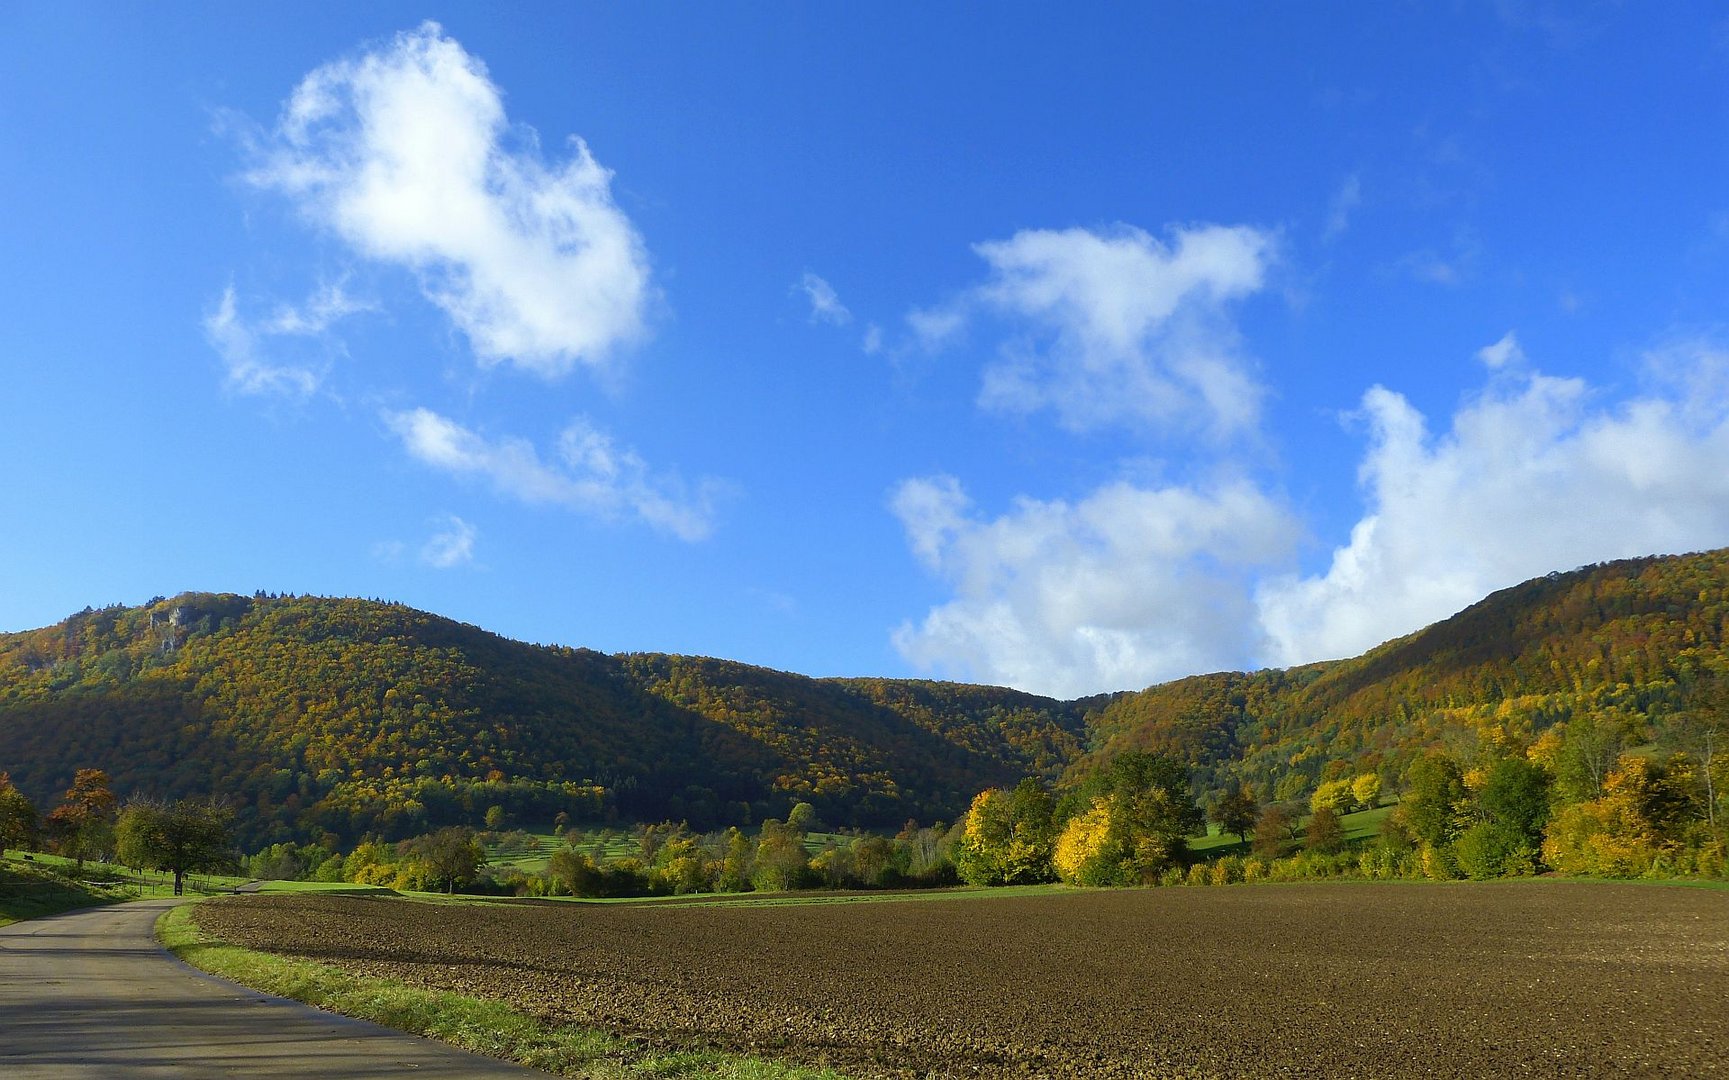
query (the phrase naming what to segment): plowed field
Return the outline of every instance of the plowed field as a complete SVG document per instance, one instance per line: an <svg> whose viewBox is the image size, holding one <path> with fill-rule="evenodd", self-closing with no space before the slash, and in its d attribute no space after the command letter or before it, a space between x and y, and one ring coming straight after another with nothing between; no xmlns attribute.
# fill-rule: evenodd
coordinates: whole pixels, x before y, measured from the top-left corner
<svg viewBox="0 0 1729 1080"><path fill-rule="evenodd" d="M236 898L200 905L199 923L229 941L433 988L495 996L553 1020L633 1034L652 1046L702 1045L836 1067L858 1077L1283 1076L1370 1077L1729 1076L1729 893L1693 889L1530 882L1468 886L1286 886L1086 892L1026 897L767 906L444 906L390 899L297 895Z"/></svg>

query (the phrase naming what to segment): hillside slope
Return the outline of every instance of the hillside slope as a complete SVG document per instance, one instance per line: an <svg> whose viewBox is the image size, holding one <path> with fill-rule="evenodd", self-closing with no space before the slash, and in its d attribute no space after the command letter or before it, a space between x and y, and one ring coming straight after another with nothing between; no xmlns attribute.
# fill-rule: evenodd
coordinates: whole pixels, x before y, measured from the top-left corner
<svg viewBox="0 0 1729 1080"><path fill-rule="evenodd" d="M1202 796L1250 781L1267 797L1292 798L1328 777L1376 770L1396 790L1409 760L1431 748L1467 749L1484 740L1526 742L1581 712L1609 720L1638 742L1693 702L1700 686L1729 672L1729 551L1617 562L1554 574L1496 593L1454 617L1350 659L1286 670L1202 675L1134 692L1066 703L1002 688L914 680L815 679L717 659L531 646L397 604L347 599L189 594L133 608L88 609L50 628L0 636L0 765L40 805L50 805L81 766L108 770L120 795L222 795L236 802L245 843L330 832L348 841L368 832L401 837L447 822L475 822L493 804L519 823L544 825L560 810L584 821L684 819L701 828L784 815L792 801L809 800L830 824L877 826L955 818L978 790L1029 775L1070 783L1127 749L1154 749L1190 763Z"/></svg>
<svg viewBox="0 0 1729 1080"><path fill-rule="evenodd" d="M1283 780L1287 792L1310 786L1324 775L1376 770L1395 781L1412 758L1428 749L1494 739L1525 741L1581 712L1609 718L1639 741L1666 717L1689 707L1700 684L1729 670L1729 549L1700 554L1623 560L1545 576L1493 594L1449 619L1377 647L1360 657L1283 671L1198 676L1118 697L1092 719L1096 750L1074 766L1082 773L1126 748L1145 748L1177 753L1196 767L1203 788L1220 789L1246 779L1272 795Z"/></svg>
<svg viewBox="0 0 1729 1080"><path fill-rule="evenodd" d="M292 832L402 835L448 821L473 820L490 805L503 805L514 819L544 824L561 809L583 820L684 818L703 826L783 814L792 800L807 799L835 824L897 825L910 817L952 817L976 789L1037 770L1053 776L1066 763L1082 728L1078 712L1055 701L986 688L950 687L943 712L905 710L852 686L717 661L645 656L611 657L585 650L527 645L400 605L344 599L190 594L139 607L87 610L51 628L0 637L0 764L39 803L54 798L80 766L107 769L118 791L168 796L223 793L241 800L241 830L250 840Z"/></svg>

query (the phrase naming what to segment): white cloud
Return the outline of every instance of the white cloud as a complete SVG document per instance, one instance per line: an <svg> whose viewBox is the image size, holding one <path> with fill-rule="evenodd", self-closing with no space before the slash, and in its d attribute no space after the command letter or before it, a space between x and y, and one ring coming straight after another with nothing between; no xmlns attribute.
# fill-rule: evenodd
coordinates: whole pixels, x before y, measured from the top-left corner
<svg viewBox="0 0 1729 1080"><path fill-rule="evenodd" d="M1282 665L1353 654L1441 619L1495 591L1549 571L1622 557L1713 548L1729 542L1729 388L1725 355L1705 345L1683 343L1647 357L1660 382L1648 393L1611 407L1595 407L1593 393L1582 381L1504 370L1483 394L1458 410L1447 433L1431 437L1424 419L1403 396L1378 386L1365 395L1362 408L1371 429L1370 448L1359 472L1368 508L1324 574L1268 580L1259 591L1260 618L1272 644L1267 660Z"/></svg>
<svg viewBox="0 0 1729 1080"><path fill-rule="evenodd" d="M913 310L907 314L906 321L918 346L928 352L938 351L954 342L965 328L967 315L958 308L938 308Z"/></svg>
<svg viewBox="0 0 1729 1080"><path fill-rule="evenodd" d="M545 161L533 129L509 125L501 95L481 63L430 21L374 51L316 69L297 86L249 179L258 186L283 191L309 216L366 257L410 268L418 274L422 290L466 334L482 363L509 362L548 378L606 359L616 347L640 337L653 290L642 239L610 194L611 174L596 162L585 143L573 137L564 161Z"/></svg>
<svg viewBox="0 0 1729 1080"><path fill-rule="evenodd" d="M1150 424L1223 436L1254 428L1264 391L1239 353L1229 304L1261 289L1273 255L1274 236L1253 228L1200 225L1173 229L1170 244L1130 226L1103 233L1084 229L1020 231L1008 240L977 244L974 249L990 265L990 277L953 304L908 315L914 334L928 349L944 346L978 312L1002 318L1007 335L985 373L979 401L984 407L1025 414L1051 408L1062 425L1074 431Z"/></svg>
<svg viewBox="0 0 1729 1080"><path fill-rule="evenodd" d="M904 657L919 667L1060 696L1076 696L1108 689L1135 688L1198 671L1245 666L1257 655L1251 575L1253 568L1281 561L1295 540L1297 526L1280 506L1250 485L1232 482L1207 491L1176 487L1148 489L1125 483L1110 484L1078 502L1018 500L1012 511L994 520L981 519L953 477L907 480L894 493L892 505L919 560L952 586L956 598L931 610L919 625L903 624L893 638Z"/></svg>
<svg viewBox="0 0 1729 1080"><path fill-rule="evenodd" d="M420 558L423 563L436 569L450 569L473 562L477 530L472 524L455 515L447 515L443 520L441 528L421 547Z"/></svg>
<svg viewBox="0 0 1729 1080"><path fill-rule="evenodd" d="M838 326L849 324L853 315L840 301L836 292L826 280L808 270L794 287L794 292L802 292L810 302L810 322L824 322Z"/></svg>
<svg viewBox="0 0 1729 1080"><path fill-rule="evenodd" d="M878 355L883 351L884 347L883 333L881 327L873 323L867 326L866 330L861 343L861 349L867 355Z"/></svg>
<svg viewBox="0 0 1729 1080"><path fill-rule="evenodd" d="M1511 365L1516 366L1522 364L1527 358L1518 343L1514 331L1509 331L1503 337L1494 343L1479 350L1477 355L1479 360L1492 370L1500 370Z"/></svg>
<svg viewBox="0 0 1729 1080"><path fill-rule="evenodd" d="M1492 346L1487 386L1460 407L1439 435L1403 395L1377 385L1361 399L1370 442L1358 472L1367 507L1324 571L1305 576L1283 572L1300 531L1287 509L1248 481L1201 487L1108 485L1075 502L1021 499L995 519L981 515L951 476L909 480L895 491L892 504L914 556L951 589L951 599L894 632L896 648L921 668L1063 696L1126 688L1219 668L1289 665L1352 655L1447 617L1494 591L1552 571L1618 558L1717 548L1729 540L1729 351L1707 340L1676 340L1644 355L1644 390L1614 403L1580 379L1555 378L1530 369L1511 334Z"/></svg>
<svg viewBox="0 0 1729 1080"><path fill-rule="evenodd" d="M497 492L530 505L560 505L609 520L632 515L655 528L693 542L713 532L714 505L726 488L719 482L705 479L692 494L676 476L655 474L633 449L618 446L610 436L595 429L584 419L575 420L560 434L557 462L545 462L531 443L513 436L492 441L428 409L386 413L384 421L412 457L447 473L486 480Z"/></svg>
<svg viewBox="0 0 1729 1080"><path fill-rule="evenodd" d="M324 338L331 324L354 313L371 310L371 306L347 296L338 284L321 287L299 308L280 304L269 318L251 322L239 313L234 287L226 287L216 307L204 320L205 335L224 363L226 386L237 392L247 394L275 394L303 398L312 395L322 384L328 357L319 358L317 363L287 362L273 354L283 351L284 338ZM323 349L335 347L325 341Z"/></svg>

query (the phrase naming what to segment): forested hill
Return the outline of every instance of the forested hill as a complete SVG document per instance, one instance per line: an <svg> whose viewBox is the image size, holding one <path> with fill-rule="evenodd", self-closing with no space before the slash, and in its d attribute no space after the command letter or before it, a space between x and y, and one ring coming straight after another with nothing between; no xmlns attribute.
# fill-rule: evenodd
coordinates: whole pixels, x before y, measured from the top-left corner
<svg viewBox="0 0 1729 1080"><path fill-rule="evenodd" d="M1293 797L1324 779L1375 771L1396 791L1407 763L1429 749L1446 749L1466 758L1484 741L1528 744L1556 724L1584 714L1617 730L1627 746L1662 740L1670 720L1694 707L1718 680L1729 680L1729 549L1700 554L1627 560L1548 575L1493 594L1454 617L1350 659L1285 670L1199 676L1117 697L1091 719L1095 752L1076 763L1075 772L1086 772L1126 748L1156 749L1177 754L1196 766L1201 789L1218 791L1247 780L1268 799Z"/></svg>
<svg viewBox="0 0 1729 1080"><path fill-rule="evenodd" d="M89 609L46 629L0 636L0 765L39 806L53 805L78 768L106 769L119 795L221 795L237 803L245 843L333 832L348 842L368 831L395 838L451 822L475 823L494 804L520 822L548 822L561 810L580 820L687 820L698 829L784 815L793 801L810 801L828 823L879 827L956 818L978 790L1029 775L1058 783L1080 777L1125 749L1158 749L1191 764L1202 797L1249 782L1264 800L1294 798L1322 780L1374 771L1396 792L1408 761L1434 747L1465 757L1484 742L1529 743L1556 724L1584 714L1621 731L1628 746L1655 739L1724 671L1729 604L1729 551L1612 563L1549 576L1497 593L1450 619L1351 659L1286 670L1196 676L1138 692L1066 703L1006 689L910 680L813 679L721 660L532 646L396 604L346 599L189 594L132 608Z"/></svg>
<svg viewBox="0 0 1729 1080"><path fill-rule="evenodd" d="M561 810L586 821L685 819L700 827L783 816L794 800L810 801L830 823L880 826L955 817L978 789L1032 774L1054 779L1079 752L1084 727L1080 707L1003 689L934 683L816 680L723 661L648 655L611 657L587 650L531 646L397 604L346 599L188 594L134 608L87 609L52 628L0 636L0 766L39 805L51 805L79 767L107 770L118 793L169 797L220 794L240 803L240 831L249 842L330 831L350 841L366 831L406 836L442 823L477 821L488 806L503 805L515 820L548 821Z"/></svg>

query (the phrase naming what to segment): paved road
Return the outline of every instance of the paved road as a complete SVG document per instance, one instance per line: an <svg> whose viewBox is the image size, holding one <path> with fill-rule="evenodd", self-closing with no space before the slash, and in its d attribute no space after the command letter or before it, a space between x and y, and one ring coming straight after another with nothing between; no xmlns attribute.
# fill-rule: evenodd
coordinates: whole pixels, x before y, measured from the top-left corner
<svg viewBox="0 0 1729 1080"><path fill-rule="evenodd" d="M152 924L172 900L154 900L76 912L0 927L0 1077L10 1080L254 1077L336 1080L408 1075L433 1078L533 1077L545 1074L449 1048L445 1045L262 994L195 971L165 952L153 939Z"/></svg>

